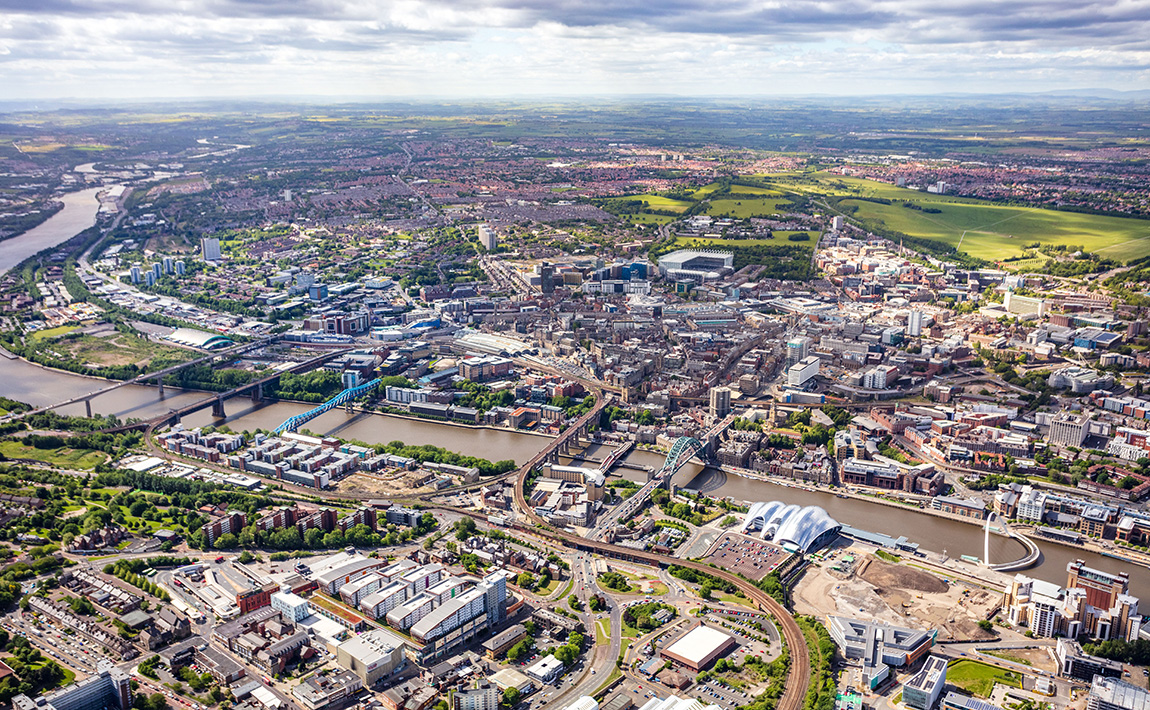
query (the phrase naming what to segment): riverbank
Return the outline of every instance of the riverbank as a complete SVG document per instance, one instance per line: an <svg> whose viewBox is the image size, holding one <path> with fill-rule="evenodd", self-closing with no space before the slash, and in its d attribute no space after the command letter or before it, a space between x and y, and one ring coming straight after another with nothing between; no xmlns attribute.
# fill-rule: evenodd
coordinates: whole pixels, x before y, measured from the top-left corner
<svg viewBox="0 0 1150 710"><path fill-rule="evenodd" d="M928 507L920 507L896 502L877 496L861 494L842 488L829 489L806 485L790 480L783 480L746 470L726 467L720 467L723 473L784 488L789 488L817 494L826 494L923 514L962 523L982 529L986 520L977 520L949 513ZM1087 542L1081 545L1070 544L1063 541L1035 534L1034 528L1023 526L1021 532L1008 527L1011 532L1021 534L1026 531L1026 536L1041 549L1040 543L1052 543L1078 552L1096 554L1150 569L1150 555L1139 557L1116 554L1119 548L1111 549L1104 548L1091 538L1086 538ZM1004 539L1012 539L1014 535L1005 535L992 528L993 533L998 537Z"/></svg>

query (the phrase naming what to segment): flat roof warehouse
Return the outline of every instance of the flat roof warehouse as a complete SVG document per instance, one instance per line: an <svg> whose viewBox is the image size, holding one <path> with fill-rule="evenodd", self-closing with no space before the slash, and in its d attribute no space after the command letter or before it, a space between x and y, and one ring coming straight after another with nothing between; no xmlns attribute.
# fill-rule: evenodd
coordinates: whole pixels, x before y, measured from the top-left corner
<svg viewBox="0 0 1150 710"><path fill-rule="evenodd" d="M735 647L736 642L733 636L705 625L700 624L661 652L662 657L671 660L697 672L706 668L709 664Z"/></svg>

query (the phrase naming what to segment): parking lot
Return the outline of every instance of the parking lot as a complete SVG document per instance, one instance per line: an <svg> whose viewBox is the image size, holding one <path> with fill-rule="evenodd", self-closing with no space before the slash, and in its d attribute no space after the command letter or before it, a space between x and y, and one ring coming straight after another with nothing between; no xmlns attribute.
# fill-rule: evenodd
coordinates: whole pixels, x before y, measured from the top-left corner
<svg viewBox="0 0 1150 710"><path fill-rule="evenodd" d="M756 581L766 576L787 558L789 553L770 543L745 535L727 532L721 536L705 559L718 565L723 568Z"/></svg>
<svg viewBox="0 0 1150 710"><path fill-rule="evenodd" d="M22 613L6 616L2 627L11 634L18 634L26 637L31 645L41 651L43 655L77 672L78 679L84 675L95 673L97 662L103 658L100 654L99 647L74 634L68 634L49 624L43 624Z"/></svg>

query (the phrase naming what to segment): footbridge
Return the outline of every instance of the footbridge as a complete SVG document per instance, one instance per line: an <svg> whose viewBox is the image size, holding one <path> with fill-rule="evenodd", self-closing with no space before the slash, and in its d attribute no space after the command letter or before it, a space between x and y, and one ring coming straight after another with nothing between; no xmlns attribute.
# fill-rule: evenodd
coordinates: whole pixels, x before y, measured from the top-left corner
<svg viewBox="0 0 1150 710"><path fill-rule="evenodd" d="M381 378L376 378L366 383L345 389L334 397L320 405L304 413L290 417L273 430L273 434L279 434L285 431L296 431L299 427L332 409L345 403L349 402L374 390L381 383Z"/></svg>

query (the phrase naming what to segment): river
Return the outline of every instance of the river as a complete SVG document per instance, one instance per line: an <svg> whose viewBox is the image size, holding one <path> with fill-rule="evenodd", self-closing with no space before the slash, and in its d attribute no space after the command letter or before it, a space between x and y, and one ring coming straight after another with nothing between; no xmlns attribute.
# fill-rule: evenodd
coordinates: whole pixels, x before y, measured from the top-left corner
<svg viewBox="0 0 1150 710"><path fill-rule="evenodd" d="M885 506L861 500L839 498L828 492L808 491L735 476L690 463L677 477L677 482L686 487L701 489L711 496L730 497L738 501L780 500L803 505L819 505L837 520L856 527L897 536L903 534L927 551L982 556L983 536L980 527L929 515L910 508ZM411 444L429 444L491 460L512 459L521 464L543 448L547 439L532 434L496 429L472 428L377 414L349 413L337 408L308 423L306 428L316 433L382 444L396 440ZM0 382L4 382L2 394L40 407L99 389L105 381L45 369L19 360L0 359ZM1150 569L1037 538L1044 555L1040 565L1024 573L1052 582L1064 585L1066 564L1079 557L1100 570L1130 572L1132 593L1150 599ZM206 393L167 389L161 400L157 388L132 385L93 399L93 412L127 417L148 418L210 395ZM226 401L227 424L235 430L271 429L290 416L306 411L309 405L289 403L253 404L250 399L239 397ZM991 535L991 561L1004 561L1022 556L1023 547L1013 540ZM633 450L627 461L658 468L664 459L660 455L642 450ZM207 409L184 419L187 426L203 426L218 423ZM64 408L63 413L84 414L83 403ZM587 453L602 458L609 448L598 446ZM622 468L627 477L637 479L644 475L640 472Z"/></svg>
<svg viewBox="0 0 1150 710"><path fill-rule="evenodd" d="M94 187L63 195L61 199L64 205L63 209L41 224L19 236L0 242L0 274L6 273L29 257L47 248L64 242L86 229L94 225L99 208L97 194L108 188Z"/></svg>

